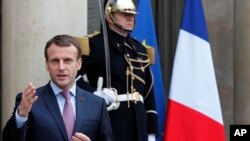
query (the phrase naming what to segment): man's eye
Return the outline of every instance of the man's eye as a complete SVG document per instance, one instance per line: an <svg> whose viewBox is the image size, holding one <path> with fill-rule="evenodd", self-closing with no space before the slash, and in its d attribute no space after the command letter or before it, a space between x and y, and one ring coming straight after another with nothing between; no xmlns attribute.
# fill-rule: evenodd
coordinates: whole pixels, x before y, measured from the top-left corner
<svg viewBox="0 0 250 141"><path fill-rule="evenodd" d="M72 60L70 59L66 59L63 61L67 64L72 62Z"/></svg>
<svg viewBox="0 0 250 141"><path fill-rule="evenodd" d="M59 62L59 60L51 60L51 63L54 64L58 64Z"/></svg>

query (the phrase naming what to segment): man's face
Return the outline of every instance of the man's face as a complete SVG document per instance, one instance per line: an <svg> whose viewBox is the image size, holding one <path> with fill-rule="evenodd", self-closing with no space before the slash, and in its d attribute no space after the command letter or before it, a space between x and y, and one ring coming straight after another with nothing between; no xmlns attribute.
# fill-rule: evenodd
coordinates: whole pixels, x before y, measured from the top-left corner
<svg viewBox="0 0 250 141"><path fill-rule="evenodd" d="M54 44L53 44L48 48L47 52L48 56L48 60L46 60L46 67L49 72L50 76L52 81L56 84L62 89L67 89L71 87L75 82L75 78L77 74L77 71L81 68L81 64L82 62L81 58L77 59L77 51L76 47L72 45L68 47L60 47Z"/></svg>
<svg viewBox="0 0 250 141"><path fill-rule="evenodd" d="M124 29L132 31L134 27L135 19L134 14L130 14L121 12L115 12L117 13L113 13L113 17L116 22L121 25Z"/></svg>

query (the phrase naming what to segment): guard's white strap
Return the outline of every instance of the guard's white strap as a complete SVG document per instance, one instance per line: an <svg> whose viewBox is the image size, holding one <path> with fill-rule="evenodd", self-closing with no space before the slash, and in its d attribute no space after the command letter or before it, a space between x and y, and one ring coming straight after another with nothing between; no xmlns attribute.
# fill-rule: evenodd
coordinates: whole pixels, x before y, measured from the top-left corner
<svg viewBox="0 0 250 141"><path fill-rule="evenodd" d="M146 113L149 113L158 114L157 111L153 110L147 110Z"/></svg>
<svg viewBox="0 0 250 141"><path fill-rule="evenodd" d="M136 101L141 101L143 104L144 101L142 96L137 92L130 94L118 94L117 99L118 97L118 101L122 102L123 101L129 101L127 100Z"/></svg>
<svg viewBox="0 0 250 141"><path fill-rule="evenodd" d="M82 78L85 82L89 83L89 82L88 78L86 74L82 75L80 75L74 80L77 81Z"/></svg>

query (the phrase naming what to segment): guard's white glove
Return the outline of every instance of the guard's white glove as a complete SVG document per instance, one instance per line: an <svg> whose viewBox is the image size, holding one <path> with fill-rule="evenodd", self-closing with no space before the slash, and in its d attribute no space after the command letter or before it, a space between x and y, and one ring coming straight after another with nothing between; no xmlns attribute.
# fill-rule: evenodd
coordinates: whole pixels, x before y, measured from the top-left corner
<svg viewBox="0 0 250 141"><path fill-rule="evenodd" d="M114 98L110 96L113 94L106 94L110 91L106 90L106 92L104 92L105 89L109 89L107 88L102 89L104 90L98 90L94 92L93 93L98 96L103 98L105 100L106 104L106 105L110 105L111 103L115 101L115 96Z"/></svg>
<svg viewBox="0 0 250 141"><path fill-rule="evenodd" d="M156 137L155 134L148 134L148 141L156 141Z"/></svg>
<svg viewBox="0 0 250 141"><path fill-rule="evenodd" d="M105 99L106 105L110 105L107 108L108 111L117 109L118 108L120 104L118 100L117 99L117 90L113 88L102 88L103 86L103 78L101 77L99 77L97 83L97 91L94 92L94 94Z"/></svg>
<svg viewBox="0 0 250 141"><path fill-rule="evenodd" d="M112 102L111 103L107 108L107 111L115 110L119 108L120 104L119 100L118 102L118 97L117 90L113 88L104 88L103 91L104 93L108 95L108 96L113 98Z"/></svg>

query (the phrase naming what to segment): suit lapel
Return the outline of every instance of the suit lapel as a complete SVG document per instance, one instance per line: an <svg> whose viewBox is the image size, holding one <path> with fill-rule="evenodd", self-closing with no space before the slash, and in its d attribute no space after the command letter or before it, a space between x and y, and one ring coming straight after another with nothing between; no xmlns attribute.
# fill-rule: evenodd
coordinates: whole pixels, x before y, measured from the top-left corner
<svg viewBox="0 0 250 141"><path fill-rule="evenodd" d="M61 114L58 103L56 99L56 97L52 89L48 83L45 87L44 92L41 96L45 102L47 106L47 107L52 115L60 130L60 131L64 137L66 141L67 140L68 140L67 134L63 119L61 115Z"/></svg>
<svg viewBox="0 0 250 141"><path fill-rule="evenodd" d="M81 126L84 120L85 111L88 109L86 109L87 107L87 97L81 89L80 90L78 86L76 89L76 121L74 131L79 131L81 128Z"/></svg>

